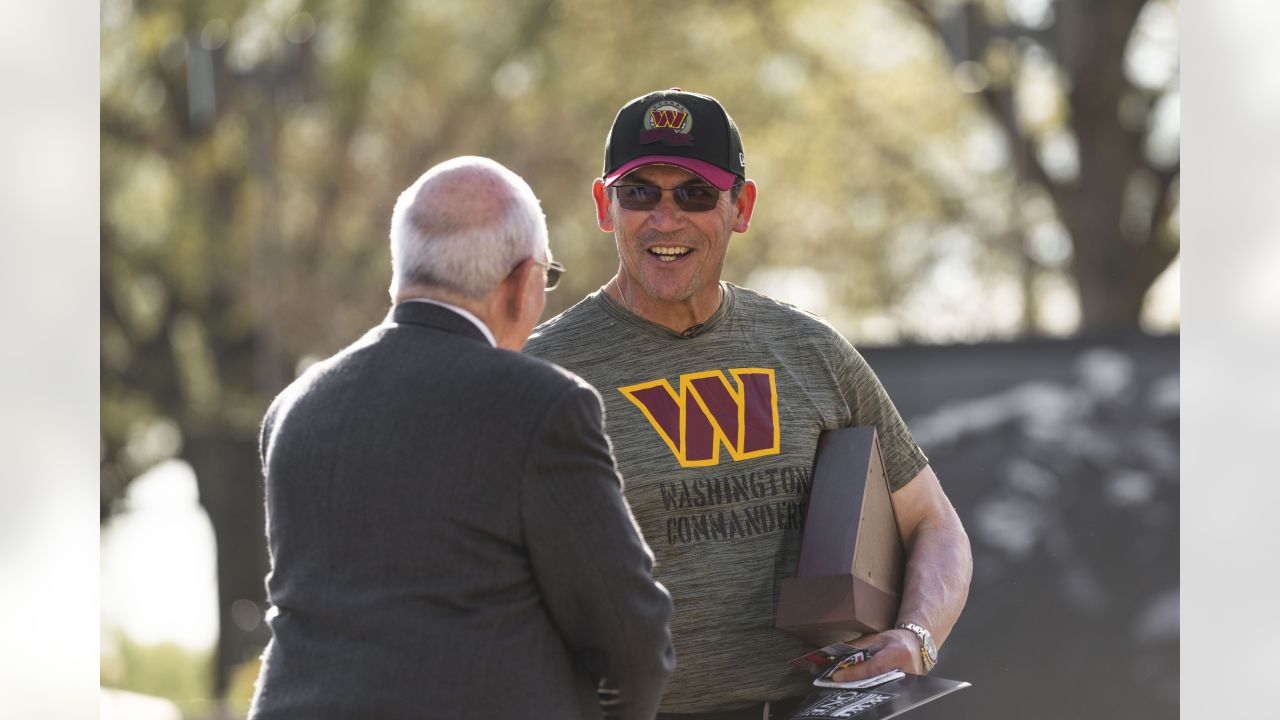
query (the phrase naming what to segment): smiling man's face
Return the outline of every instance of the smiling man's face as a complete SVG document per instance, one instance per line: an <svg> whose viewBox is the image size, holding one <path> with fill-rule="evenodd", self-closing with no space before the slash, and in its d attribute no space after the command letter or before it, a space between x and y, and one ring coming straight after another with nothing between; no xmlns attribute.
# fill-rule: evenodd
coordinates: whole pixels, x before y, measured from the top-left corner
<svg viewBox="0 0 1280 720"><path fill-rule="evenodd" d="M620 205L614 192L606 191L598 180L594 192L600 228L614 233L626 290L626 299L633 311L662 323L658 316L682 305L692 306L711 302L712 312L719 302L719 281L731 234L746 231L755 197L753 184L748 183L735 203L730 200L730 191L721 191L716 207L707 211L687 211L678 207L673 192L663 192L660 201L652 210L628 210ZM617 185L648 184L669 189L692 184L707 185L703 179L685 169L664 165L651 165L638 168L618 181Z"/></svg>

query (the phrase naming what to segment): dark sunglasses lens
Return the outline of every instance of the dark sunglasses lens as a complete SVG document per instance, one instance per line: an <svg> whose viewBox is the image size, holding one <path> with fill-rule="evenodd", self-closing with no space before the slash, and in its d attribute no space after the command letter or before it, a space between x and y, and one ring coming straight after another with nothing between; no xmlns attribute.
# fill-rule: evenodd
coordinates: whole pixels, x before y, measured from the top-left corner
<svg viewBox="0 0 1280 720"><path fill-rule="evenodd" d="M720 191L709 185L691 185L674 188L673 192L676 203L683 210L693 212L702 212L712 210L717 206ZM646 211L654 209L659 203L663 190L659 186L649 185L620 185L615 186L619 203L624 209Z"/></svg>
<svg viewBox="0 0 1280 720"><path fill-rule="evenodd" d="M704 185L693 185L691 186L683 186L675 189L675 196L678 206L687 211L700 212L712 210L717 206L719 192L715 187Z"/></svg>
<svg viewBox="0 0 1280 720"><path fill-rule="evenodd" d="M620 205L624 208L630 210L651 210L657 205L661 196L661 189L652 185L628 185L617 187L617 195Z"/></svg>

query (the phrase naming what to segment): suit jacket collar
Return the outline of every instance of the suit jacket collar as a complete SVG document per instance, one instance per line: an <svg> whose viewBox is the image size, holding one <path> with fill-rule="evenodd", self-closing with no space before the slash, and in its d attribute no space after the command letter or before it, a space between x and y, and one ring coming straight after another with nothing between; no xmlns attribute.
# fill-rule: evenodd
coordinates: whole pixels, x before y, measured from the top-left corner
<svg viewBox="0 0 1280 720"><path fill-rule="evenodd" d="M395 323L416 325L441 330L473 339L489 345L489 341L480 330L471 321L459 314L443 306L431 303L407 301L397 304L393 309L391 318Z"/></svg>

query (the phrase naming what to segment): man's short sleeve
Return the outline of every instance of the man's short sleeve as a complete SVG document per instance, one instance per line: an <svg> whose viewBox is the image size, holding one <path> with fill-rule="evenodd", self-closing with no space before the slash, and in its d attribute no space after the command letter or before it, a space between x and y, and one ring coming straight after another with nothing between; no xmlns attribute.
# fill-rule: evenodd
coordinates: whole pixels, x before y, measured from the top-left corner
<svg viewBox="0 0 1280 720"><path fill-rule="evenodd" d="M836 370L840 387L852 412L854 426L876 428L890 486L895 491L904 486L928 464L928 459L913 439L905 423L875 373L857 350L846 340L837 334L835 340Z"/></svg>

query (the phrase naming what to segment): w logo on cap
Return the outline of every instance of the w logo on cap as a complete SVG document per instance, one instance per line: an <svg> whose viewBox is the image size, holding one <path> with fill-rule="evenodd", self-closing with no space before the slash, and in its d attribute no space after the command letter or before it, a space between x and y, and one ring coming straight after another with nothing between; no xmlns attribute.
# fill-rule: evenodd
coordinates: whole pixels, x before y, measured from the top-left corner
<svg viewBox="0 0 1280 720"><path fill-rule="evenodd" d="M668 109L649 110L649 121L646 126L657 128L671 128L679 131L685 123L688 117L688 113L668 108Z"/></svg>
<svg viewBox="0 0 1280 720"><path fill-rule="evenodd" d="M781 451L777 396L774 370L765 368L730 368L729 373L734 379L733 386L722 371L707 371L681 375L679 395L665 378L620 388L620 392L640 409L683 467L719 465L722 444L734 461L777 454Z"/></svg>
<svg viewBox="0 0 1280 720"><path fill-rule="evenodd" d="M644 115L643 128L640 134L640 143L647 144L661 140L665 145L693 145L693 137L691 133L693 118L688 109L680 104L670 100L657 103L647 108Z"/></svg>

